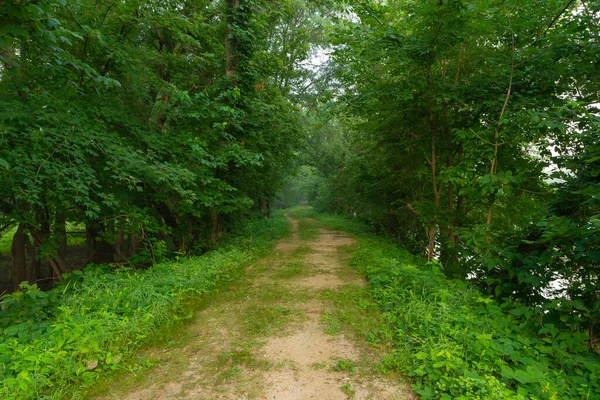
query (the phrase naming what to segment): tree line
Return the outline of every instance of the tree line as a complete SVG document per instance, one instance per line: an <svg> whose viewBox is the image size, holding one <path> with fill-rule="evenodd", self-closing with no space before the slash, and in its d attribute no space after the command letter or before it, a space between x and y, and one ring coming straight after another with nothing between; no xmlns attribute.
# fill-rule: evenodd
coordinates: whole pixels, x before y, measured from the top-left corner
<svg viewBox="0 0 600 400"><path fill-rule="evenodd" d="M50 277L57 279L74 267L65 260L68 226L79 226L86 234L86 256L89 263L110 263L142 253L152 263L166 252L202 250L212 246L232 225L252 214L268 214L273 197L291 167L302 130L302 116L293 99L292 83L307 74L300 65L313 51L305 39L320 29L314 18L321 6L317 1L309 7L304 1L216 0L123 1L119 0L31 0L1 2L0 16L0 231L17 226L11 249L14 287L27 280L31 282Z"/></svg>
<svg viewBox="0 0 600 400"><path fill-rule="evenodd" d="M548 323L588 334L593 347L600 318L600 260L600 51L600 2L550 0L538 1L452 0L430 1L398 0L394 1L351 1L337 15L328 33L332 53L326 68L330 75L329 98L313 111L313 128L306 141L302 172L288 188L308 190L308 200L319 209L353 215L438 266L451 278L469 280L493 296L543 308Z"/></svg>

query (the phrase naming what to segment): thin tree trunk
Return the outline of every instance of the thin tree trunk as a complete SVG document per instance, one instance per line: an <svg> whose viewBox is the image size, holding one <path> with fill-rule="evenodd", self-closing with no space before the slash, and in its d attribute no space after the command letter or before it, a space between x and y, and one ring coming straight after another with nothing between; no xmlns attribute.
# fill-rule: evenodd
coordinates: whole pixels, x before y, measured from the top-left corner
<svg viewBox="0 0 600 400"><path fill-rule="evenodd" d="M236 73L239 60L239 40L236 34L232 28L235 23L235 16L240 4L240 0L226 0L227 23L225 37L226 63L226 76L230 76Z"/></svg>
<svg viewBox="0 0 600 400"><path fill-rule="evenodd" d="M136 253L140 243L139 236L137 233L133 232L129 232L128 235L128 240L126 256L128 258L132 257Z"/></svg>
<svg viewBox="0 0 600 400"><path fill-rule="evenodd" d="M490 172L491 175L496 175L497 173L498 162L499 136L500 127L502 119L507 107L509 99L511 95L513 81L515 60L515 36L513 31L512 34L511 59L509 83L505 98L496 127L494 134L494 139L493 143L494 149L494 155L491 163ZM486 222L487 224L486 229L487 233L486 238L486 242L490 243L490 234L492 219L494 200L493 195L490 199L487 214ZM510 16L508 21L510 27Z"/></svg>
<svg viewBox="0 0 600 400"><path fill-rule="evenodd" d="M431 140L431 159L429 160L431 168L432 187L434 196L434 217L428 232L427 260L429 261L433 258L435 249L435 237L437 226L437 214L440 198L440 191L437 184L436 149L435 127L433 113L433 107L431 99L431 88L430 69L426 74L428 91L426 96L429 116L429 124Z"/></svg>
<svg viewBox="0 0 600 400"><path fill-rule="evenodd" d="M106 230L106 228L103 223L96 221L91 221L86 224L87 242L87 253L89 262L96 264L105 264L114 262L114 250L113 245L107 242L103 237Z"/></svg>
<svg viewBox="0 0 600 400"><path fill-rule="evenodd" d="M455 215L454 206L453 191L453 187L450 182L448 185L448 208L450 219L449 217L448 236L448 240L451 246L455 246L456 242L455 231Z"/></svg>
<svg viewBox="0 0 600 400"><path fill-rule="evenodd" d="M56 224L55 231L57 235L59 242L57 257L57 262L60 268L64 272L68 272L69 267L66 261L67 242L66 221L62 216L61 218L57 218Z"/></svg>
<svg viewBox="0 0 600 400"><path fill-rule="evenodd" d="M12 261L13 279L13 286L14 290L18 290L19 284L27 279L26 256L26 236L23 224L19 224L16 232L13 238L11 248Z"/></svg>
<svg viewBox="0 0 600 400"><path fill-rule="evenodd" d="M210 209L211 225L211 239L212 243L217 243L220 238L222 234L220 226L219 217L218 213L213 208Z"/></svg>
<svg viewBox="0 0 600 400"><path fill-rule="evenodd" d="M62 277L62 271L57 261L50 257L49 256L48 260L51 267L53 271L55 278L60 281L60 280L64 279Z"/></svg>
<svg viewBox="0 0 600 400"><path fill-rule="evenodd" d="M342 159L339 165L338 170L338 175L336 185L336 195L337 209L339 212L342 208L341 189L341 184L343 176L344 166L346 157L346 153L342 153Z"/></svg>
<svg viewBox="0 0 600 400"><path fill-rule="evenodd" d="M118 255L119 261L123 261L125 258L122 251L124 242L124 230L122 229L118 229L116 233L116 236L114 246L114 252L117 257Z"/></svg>

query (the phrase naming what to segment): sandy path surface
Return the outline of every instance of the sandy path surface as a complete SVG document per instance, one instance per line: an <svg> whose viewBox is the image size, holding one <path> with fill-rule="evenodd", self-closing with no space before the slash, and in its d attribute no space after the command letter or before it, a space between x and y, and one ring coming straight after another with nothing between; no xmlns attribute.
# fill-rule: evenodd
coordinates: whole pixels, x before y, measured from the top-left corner
<svg viewBox="0 0 600 400"><path fill-rule="evenodd" d="M197 315L188 330L186 343L172 349L152 350L150 356L158 363L157 368L140 376L122 393L115 393L103 399L147 400L154 399L266 399L289 400L314 399L326 400L347 399L413 399L404 385L396 378L357 371L354 365L364 365L366 360L375 356L371 350L339 334L328 334L323 323L323 315L333 306L319 295L325 291L348 285L364 286L365 282L340 261L339 249L352 244L353 240L345 234L321 229L317 238L301 241L298 234L298 221L291 219L292 235L278 242L273 256L253 265L242 287L209 306ZM248 342L241 328L251 326L260 315L275 310L288 317L280 329L273 329ZM295 266L298 273L283 277L285 270ZM258 313L250 315L248 306Z"/></svg>

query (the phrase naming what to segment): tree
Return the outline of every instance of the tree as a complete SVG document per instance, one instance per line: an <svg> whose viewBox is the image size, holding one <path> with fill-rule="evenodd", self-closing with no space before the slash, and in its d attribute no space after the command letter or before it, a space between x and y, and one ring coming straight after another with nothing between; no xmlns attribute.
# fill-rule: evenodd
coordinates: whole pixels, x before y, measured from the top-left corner
<svg viewBox="0 0 600 400"><path fill-rule="evenodd" d="M60 0L2 4L0 17L8 26L0 42L3 65L0 78L0 168L8 173L1 175L3 225L19 225L15 241L15 286L25 277L34 280L45 278L44 263L49 262L55 279L71 269L64 257L66 223L80 223L86 225L89 262L103 263L119 261L142 250L148 262L157 262L164 241L170 251L188 251L213 245L223 231L258 208L268 214L269 200L280 186L292 160L299 133L298 111L278 87L265 84L269 68L262 54L270 48L271 24L282 24L286 13L274 18L266 12L266 1L210 1L126 2L77 0L66 4Z"/></svg>

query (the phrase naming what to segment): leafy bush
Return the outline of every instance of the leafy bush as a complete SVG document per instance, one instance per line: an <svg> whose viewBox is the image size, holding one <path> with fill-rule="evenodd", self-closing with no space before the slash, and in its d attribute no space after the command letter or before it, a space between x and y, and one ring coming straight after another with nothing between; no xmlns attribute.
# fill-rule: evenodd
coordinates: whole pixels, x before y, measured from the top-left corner
<svg viewBox="0 0 600 400"><path fill-rule="evenodd" d="M383 309L387 321L395 327L395 349L386 362L415 378L415 391L424 399L585 399L600 398L600 359L588 350L586 333L561 331L552 324L544 322L544 311L509 302L501 304L482 294L466 282L446 279L435 263L424 264L408 254L381 240L365 240L352 261L355 267L367 275L372 286L372 294Z"/></svg>
<svg viewBox="0 0 600 400"><path fill-rule="evenodd" d="M588 348L588 336L586 332L562 329L549 322L546 310L526 306L517 302L505 302L501 304L465 281L447 279L436 262L427 263L385 240L362 233L355 221L329 215L315 216L331 229L348 230L358 235L359 247L353 256L352 265L369 279L372 296L384 311L384 320L394 328L393 350L386 356L385 364L412 377L415 383L413 387L422 399L479 399L483 400L524 399L600 399L600 358Z"/></svg>
<svg viewBox="0 0 600 400"><path fill-rule="evenodd" d="M199 257L185 258L157 265L147 270L115 269L105 265L91 266L67 276L61 284L49 292L42 292L34 285L22 284L22 290L2 297L0 304L0 398L9 399L42 398L62 398L76 385L89 384L106 372L132 366L127 361L141 344L156 331L177 320L188 317L182 305L188 296L200 296L211 291L219 281L233 279L236 270L262 255L271 248L274 239L282 236L287 230L287 220L279 214L272 218L251 223L235 236L228 238L225 244L216 250Z"/></svg>

